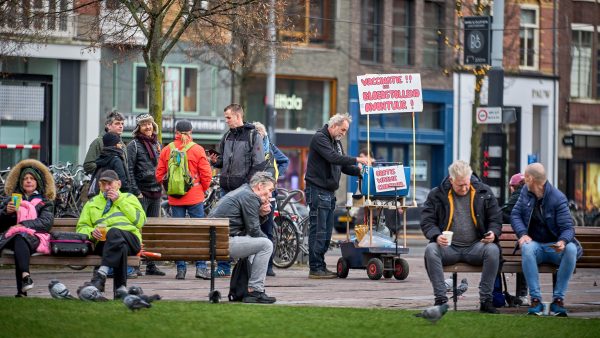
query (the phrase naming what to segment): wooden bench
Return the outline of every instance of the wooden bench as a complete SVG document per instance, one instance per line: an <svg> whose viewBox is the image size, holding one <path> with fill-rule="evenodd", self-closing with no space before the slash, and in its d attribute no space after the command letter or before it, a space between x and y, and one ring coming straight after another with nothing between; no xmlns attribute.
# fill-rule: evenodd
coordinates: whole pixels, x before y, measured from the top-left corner
<svg viewBox="0 0 600 338"><path fill-rule="evenodd" d="M211 260L211 280L209 300L213 302L219 302L220 293L214 290L214 271L217 261L229 261L229 219L203 218L155 218L149 217L142 229L143 250L151 252L160 253L160 258L153 257L152 261L171 261L182 260L186 261ZM64 257L41 255L43 256L32 256L30 264L49 265L63 265L76 266L99 265L102 257L95 255L90 255L83 257ZM74 231L78 219L56 218L52 231ZM0 264L14 264L13 255L1 255ZM129 265L138 266L140 260L139 256L131 256L127 258Z"/></svg>
<svg viewBox="0 0 600 338"><path fill-rule="evenodd" d="M575 227L575 235L583 247L583 256L576 262L576 269L587 268L600 268L600 227ZM509 224L504 224L500 238L500 244L504 261L501 272L506 273L522 273L521 254L520 250L515 252L515 247L517 238L512 228ZM444 266L444 272L451 272L453 283L453 294L454 310L457 310L457 289L458 273L481 273L483 267L470 265L465 263L460 263L452 265ZM550 264L541 264L539 267L539 273L552 273L553 285L556 283L556 278L557 266Z"/></svg>

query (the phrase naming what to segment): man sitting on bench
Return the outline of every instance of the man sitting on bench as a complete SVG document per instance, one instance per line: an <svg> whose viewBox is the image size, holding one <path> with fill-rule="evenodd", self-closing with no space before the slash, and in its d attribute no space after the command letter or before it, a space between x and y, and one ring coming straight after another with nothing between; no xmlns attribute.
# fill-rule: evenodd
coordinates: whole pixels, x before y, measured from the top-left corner
<svg viewBox="0 0 600 338"><path fill-rule="evenodd" d="M268 297L264 290L264 286L269 260L273 250L273 244L261 230L261 216L267 216L270 212L269 198L274 190L276 182L270 174L265 172L258 172L251 178L249 183L244 184L221 198L221 199L208 216L214 218L229 218L230 235L229 250L231 258L243 258L253 256L251 260L251 269L248 284L248 293L242 300L246 303L272 303L276 301L275 297Z"/></svg>
<svg viewBox="0 0 600 338"><path fill-rule="evenodd" d="M526 185L522 189L520 196L511 214L511 225L518 239L522 257L522 269L526 279L531 299L528 315L542 315L544 308L542 302L538 272L538 264L545 263L551 263L559 266L557 274L556 284L553 293L553 301L548 311L557 316L568 316L563 303L569 281L575 269L576 261L582 254L582 249L579 243L574 237L574 228L567 200L564 194L549 183L543 165L539 163L532 163L526 167L524 180Z"/></svg>
<svg viewBox="0 0 600 338"><path fill-rule="evenodd" d="M129 193L120 193L121 182L116 172L112 170L105 170L99 179L99 188L101 192L88 201L84 206L77 224L76 231L87 235L92 240L96 241L94 253L102 256L101 266L94 274L91 282L99 291L104 292L106 278L110 266L114 269L114 279L113 290L117 290L121 286L126 286L127 278L127 256L136 255L141 249L142 236L140 231L146 220L146 216L137 197ZM99 224L106 225L105 232L101 231Z"/></svg>
<svg viewBox="0 0 600 338"><path fill-rule="evenodd" d="M492 292L499 265L500 249L497 244L502 228L502 215L496 199L489 186L482 183L477 177L473 176L471 167L465 161L457 160L449 166L449 176L437 187L431 190L425 203L421 218L421 228L426 238L430 241L425 250L425 263L428 275L434 290L435 305L440 305L447 302L446 289L443 272L443 266L463 262L473 265L483 266L479 288L480 304L480 312L487 313L498 313L492 302ZM450 243L443 231L453 231Z"/></svg>

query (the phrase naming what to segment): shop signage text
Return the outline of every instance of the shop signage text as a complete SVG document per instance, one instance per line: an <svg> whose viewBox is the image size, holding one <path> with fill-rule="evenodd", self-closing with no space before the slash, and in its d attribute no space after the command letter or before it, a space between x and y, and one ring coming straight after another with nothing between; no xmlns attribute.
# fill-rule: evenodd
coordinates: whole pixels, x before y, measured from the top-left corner
<svg viewBox="0 0 600 338"><path fill-rule="evenodd" d="M220 133L226 130L227 126L222 118L185 118L175 118L175 122L179 120L186 119L190 121L192 125L192 131L197 132ZM168 132L174 130L174 121L172 116L167 116L163 115L162 124L162 132ZM124 130L129 131L133 131L136 125L135 115L126 115L125 118L126 118Z"/></svg>
<svg viewBox="0 0 600 338"><path fill-rule="evenodd" d="M296 97L296 95L288 96L284 94L276 94L274 103L275 109L298 110L302 110L303 105L303 101L301 97Z"/></svg>
<svg viewBox="0 0 600 338"><path fill-rule="evenodd" d="M420 74L369 74L356 77L359 94L360 110L361 114L374 114L389 113L412 112L421 112L423 109L423 104Z"/></svg>

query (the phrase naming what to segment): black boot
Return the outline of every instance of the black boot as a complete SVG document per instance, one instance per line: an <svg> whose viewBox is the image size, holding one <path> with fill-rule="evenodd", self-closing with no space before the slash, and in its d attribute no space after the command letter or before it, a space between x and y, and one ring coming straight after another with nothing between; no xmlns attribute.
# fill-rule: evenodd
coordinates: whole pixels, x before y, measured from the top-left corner
<svg viewBox="0 0 600 338"><path fill-rule="evenodd" d="M161 271L156 265L154 262L151 262L149 261L146 266L146 275L150 275L165 276L165 272Z"/></svg>

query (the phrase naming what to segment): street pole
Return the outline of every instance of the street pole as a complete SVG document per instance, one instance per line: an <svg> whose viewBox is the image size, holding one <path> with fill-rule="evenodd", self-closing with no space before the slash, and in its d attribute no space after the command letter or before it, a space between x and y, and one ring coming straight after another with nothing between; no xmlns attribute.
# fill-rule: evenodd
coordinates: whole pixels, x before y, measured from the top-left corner
<svg viewBox="0 0 600 338"><path fill-rule="evenodd" d="M270 4L269 19L269 40L270 44L269 53L269 60L267 80L266 97L265 103L266 105L266 112L267 132L270 138L271 143L276 144L276 136L275 132L276 118L276 112L274 107L275 85L276 63L276 59L275 44L276 40L275 17L275 0L271 0Z"/></svg>

